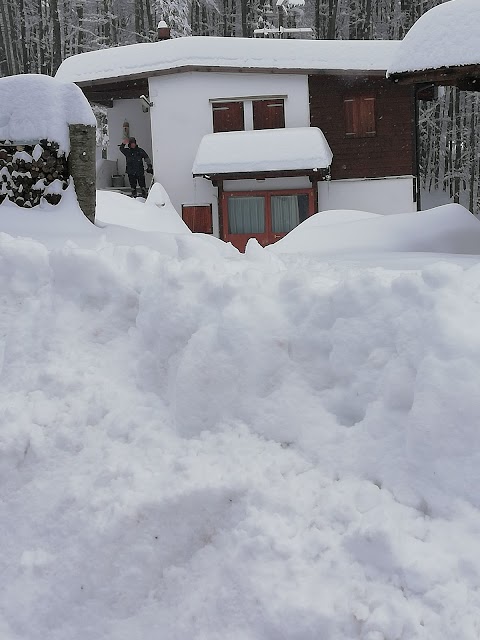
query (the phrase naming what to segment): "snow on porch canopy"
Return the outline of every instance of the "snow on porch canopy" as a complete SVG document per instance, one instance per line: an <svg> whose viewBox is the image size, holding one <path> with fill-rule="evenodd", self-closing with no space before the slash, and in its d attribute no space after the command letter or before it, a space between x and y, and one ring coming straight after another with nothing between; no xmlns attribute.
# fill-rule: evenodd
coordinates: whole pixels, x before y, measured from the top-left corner
<svg viewBox="0 0 480 640"><path fill-rule="evenodd" d="M480 66L480 0L452 0L435 7L427 12L414 24L401 43L389 66L387 75L395 77L400 76L407 76L416 72L456 67L466 67L472 65Z"/></svg>
<svg viewBox="0 0 480 640"><path fill-rule="evenodd" d="M210 177L214 175L257 174L269 174L284 172L308 173L328 168L331 164L333 155L322 131L314 127L274 129L206 134L201 140L192 169L194 177Z"/></svg>

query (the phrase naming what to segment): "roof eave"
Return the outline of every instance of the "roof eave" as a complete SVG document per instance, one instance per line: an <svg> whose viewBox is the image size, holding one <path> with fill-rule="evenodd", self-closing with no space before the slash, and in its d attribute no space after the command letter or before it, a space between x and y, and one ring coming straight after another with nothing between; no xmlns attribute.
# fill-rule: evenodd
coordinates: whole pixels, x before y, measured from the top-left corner
<svg viewBox="0 0 480 640"><path fill-rule="evenodd" d="M289 170L252 171L250 172L233 172L221 173L209 172L193 173L194 178L198 177L208 179L212 181L234 180L247 179L260 179L284 177L309 177L317 179L323 179L328 171L328 167L316 168Z"/></svg>
<svg viewBox="0 0 480 640"><path fill-rule="evenodd" d="M461 84L475 85L477 82L480 88L480 64L476 65L468 65L443 67L398 73L392 73L387 76L389 80L398 84L432 84L444 86L457 86Z"/></svg>
<svg viewBox="0 0 480 640"><path fill-rule="evenodd" d="M325 75L348 76L356 75L373 76L384 76L387 69L329 69L307 68L282 68L262 67L208 66L185 65L183 66L170 68L166 69L154 70L131 74L118 76L112 76L87 80L72 80L80 87L85 87L94 86L111 83L130 82L146 79L153 77L178 73L193 72L218 72L261 73L303 75Z"/></svg>

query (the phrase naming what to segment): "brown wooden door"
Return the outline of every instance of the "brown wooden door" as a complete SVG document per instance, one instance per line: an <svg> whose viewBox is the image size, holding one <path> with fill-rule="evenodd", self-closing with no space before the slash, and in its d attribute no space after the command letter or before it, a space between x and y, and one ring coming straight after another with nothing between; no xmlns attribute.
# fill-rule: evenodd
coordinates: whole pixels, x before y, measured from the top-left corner
<svg viewBox="0 0 480 640"><path fill-rule="evenodd" d="M223 193L220 204L221 208L220 214L223 222L223 240L230 242L241 251L244 251L249 238L255 238L263 246L272 244L284 236L296 226L314 213L314 189L309 189L301 190L249 192L227 192Z"/></svg>

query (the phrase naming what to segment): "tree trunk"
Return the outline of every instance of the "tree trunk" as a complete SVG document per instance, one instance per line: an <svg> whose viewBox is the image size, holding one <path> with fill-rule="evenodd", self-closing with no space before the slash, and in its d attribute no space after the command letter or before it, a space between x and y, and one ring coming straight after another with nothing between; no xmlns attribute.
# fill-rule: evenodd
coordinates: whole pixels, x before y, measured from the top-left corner
<svg viewBox="0 0 480 640"><path fill-rule="evenodd" d="M148 39L153 41L155 38L155 27L152 14L151 5L151 0L145 0L145 8L147 21Z"/></svg>
<svg viewBox="0 0 480 640"><path fill-rule="evenodd" d="M59 20L58 4L58 0L50 0L50 18L52 25L53 34L51 68L52 75L54 75L62 61L61 31L60 18Z"/></svg>
<svg viewBox="0 0 480 640"><path fill-rule="evenodd" d="M45 57L44 34L44 20L43 1L39 0L37 1L38 25L38 65L40 73L46 73L45 64Z"/></svg>
<svg viewBox="0 0 480 640"><path fill-rule="evenodd" d="M338 0L329 0L329 9L328 22L327 39L331 40L335 39L336 35L336 27L338 7Z"/></svg>
<svg viewBox="0 0 480 640"><path fill-rule="evenodd" d="M248 38L248 28L248 0L240 0L241 18L242 37Z"/></svg>
<svg viewBox="0 0 480 640"><path fill-rule="evenodd" d="M5 53L6 63L6 75L15 74L14 65L15 67L12 43L12 34L9 26L6 8L6 3L1 0L0 3L0 32L3 41L2 45Z"/></svg>
<svg viewBox="0 0 480 640"><path fill-rule="evenodd" d="M20 27L20 41L19 45L22 71L24 73L29 73L29 68L27 56L26 41L25 9L25 0L18 0Z"/></svg>

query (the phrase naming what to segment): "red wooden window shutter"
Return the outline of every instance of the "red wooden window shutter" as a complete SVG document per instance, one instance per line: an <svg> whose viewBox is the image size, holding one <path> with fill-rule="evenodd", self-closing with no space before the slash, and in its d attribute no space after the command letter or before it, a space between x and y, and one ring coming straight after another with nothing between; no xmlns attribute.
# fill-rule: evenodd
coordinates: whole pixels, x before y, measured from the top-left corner
<svg viewBox="0 0 480 640"><path fill-rule="evenodd" d="M346 137L371 137L376 135L375 98L371 96L357 96L344 99L345 133Z"/></svg>
<svg viewBox="0 0 480 640"><path fill-rule="evenodd" d="M368 137L376 135L375 110L375 98L371 97L361 97L359 101L361 130L363 136Z"/></svg>
<svg viewBox="0 0 480 640"><path fill-rule="evenodd" d="M212 205L182 205L182 217L184 221L191 230L193 232L212 234L213 232L212 217Z"/></svg>
<svg viewBox="0 0 480 640"><path fill-rule="evenodd" d="M357 111L354 99L344 99L345 126L346 136L351 137L357 137L358 133L358 120Z"/></svg>
<svg viewBox="0 0 480 640"><path fill-rule="evenodd" d="M244 111L243 102L221 102L212 104L213 120L213 133L219 132L238 131L244 130Z"/></svg>
<svg viewBox="0 0 480 640"><path fill-rule="evenodd" d="M269 99L267 100L253 100L253 126L255 130L262 129L285 128L285 122L284 99Z"/></svg>

